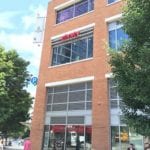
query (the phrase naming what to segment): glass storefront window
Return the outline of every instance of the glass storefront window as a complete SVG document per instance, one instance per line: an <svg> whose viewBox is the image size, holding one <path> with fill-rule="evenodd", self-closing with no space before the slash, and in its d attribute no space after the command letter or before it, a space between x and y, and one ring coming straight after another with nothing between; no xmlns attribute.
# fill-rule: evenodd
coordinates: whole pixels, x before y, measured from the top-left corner
<svg viewBox="0 0 150 150"><path fill-rule="evenodd" d="M111 124L111 149L114 150L127 150L128 146L129 148L129 143L133 143L134 144L136 149L141 150L143 150L143 137L139 135L135 134L135 132L133 129L129 129L129 128L126 124L124 115L121 113L121 109L120 108L125 105L124 104L117 90L117 81L116 83L113 79L109 79L109 94L110 106Z"/></svg>
<svg viewBox="0 0 150 150"><path fill-rule="evenodd" d="M45 130L43 136L43 150L91 150L91 141L92 129L91 125L92 121L91 111L92 107L92 82L90 81L86 81L88 82L85 82L70 84L59 86L51 87L47 88L47 115L46 120L48 124L49 121L50 125L45 125ZM84 113L87 112L86 114Z"/></svg>
<svg viewBox="0 0 150 150"><path fill-rule="evenodd" d="M74 126L76 125L69 125L67 126L67 130L66 145L66 150L71 150L69 149L74 150L84 150L85 135L84 134L84 126L78 125Z"/></svg>
<svg viewBox="0 0 150 150"><path fill-rule="evenodd" d="M121 148L122 150L126 150L128 148L129 142L129 128L126 126L121 126L120 129L120 134Z"/></svg>
<svg viewBox="0 0 150 150"><path fill-rule="evenodd" d="M91 150L91 140L92 130L91 126L79 125L50 125L49 127L49 131L47 130L46 129L44 135L43 148L45 150Z"/></svg>
<svg viewBox="0 0 150 150"><path fill-rule="evenodd" d="M44 140L43 145L44 150L46 150L49 146L49 127L50 126L46 125L44 127L44 138L43 136Z"/></svg>
<svg viewBox="0 0 150 150"><path fill-rule="evenodd" d="M111 129L111 140L112 150L119 150L119 130L118 126L114 127L116 126L112 126Z"/></svg>
<svg viewBox="0 0 150 150"><path fill-rule="evenodd" d="M54 125L50 126L50 143L49 148L52 148L50 150L56 149L57 150L63 150L64 146L65 134L65 125Z"/></svg>
<svg viewBox="0 0 150 150"><path fill-rule="evenodd" d="M133 143L134 144L136 149L139 150L143 150L143 149L144 145L143 147L144 142L143 139L144 141L143 136L139 135L140 134L135 133L134 129L131 128L129 131L130 144L131 143Z"/></svg>
<svg viewBox="0 0 150 150"><path fill-rule="evenodd" d="M112 150L126 150L129 144L129 132L128 127L124 126L112 126L111 129L111 136Z"/></svg>
<svg viewBox="0 0 150 150"><path fill-rule="evenodd" d="M85 150L91 150L92 149L91 142L92 134L92 130L91 126L86 126L85 129Z"/></svg>
<svg viewBox="0 0 150 150"><path fill-rule="evenodd" d="M91 82L85 82L81 83L73 84L63 86L53 87L47 89L47 110L48 112L52 111L64 111L81 110L91 110L92 104L92 86Z"/></svg>

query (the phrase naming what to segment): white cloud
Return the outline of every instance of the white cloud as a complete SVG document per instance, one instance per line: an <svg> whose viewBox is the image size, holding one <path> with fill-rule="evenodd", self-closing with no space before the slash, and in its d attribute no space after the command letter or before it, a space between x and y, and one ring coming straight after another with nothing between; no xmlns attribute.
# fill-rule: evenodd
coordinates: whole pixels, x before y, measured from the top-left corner
<svg viewBox="0 0 150 150"><path fill-rule="evenodd" d="M5 49L12 49L12 48L17 50L17 51L23 55L22 57L23 57L29 61L30 61L31 65L35 67L37 69L39 66L40 57L41 51L41 47L37 47L37 45L33 44L33 33L27 34L28 33L20 34L7 34L7 33L3 31L4 32L0 32L0 44L1 44L5 47L7 48Z"/></svg>
<svg viewBox="0 0 150 150"><path fill-rule="evenodd" d="M29 7L29 10L34 14L39 14L39 15L44 17L45 15L46 17L47 8L45 6L41 5L39 5L36 7L32 5Z"/></svg>
<svg viewBox="0 0 150 150"><path fill-rule="evenodd" d="M25 29L27 29L33 26L33 24L36 29L36 24L37 24L39 20L37 19L39 16L42 17L46 17L46 8L44 6L40 5L37 6L39 7L36 7L32 5L32 6L29 7L29 10L30 14L28 15L26 15L22 17L22 21L24 25Z"/></svg>
<svg viewBox="0 0 150 150"><path fill-rule="evenodd" d="M11 29L15 28L15 25L13 21L12 22L13 17L14 17L20 13L16 11L7 11L5 12L0 12L0 28L5 29Z"/></svg>
<svg viewBox="0 0 150 150"><path fill-rule="evenodd" d="M41 17L45 17L47 8L46 8L41 5L37 6L39 7L31 6L29 8L28 15L25 15L21 17L22 19L20 23L21 25L22 23L22 32L17 34L15 28L16 30L17 25L15 21L16 18L13 18L17 15L23 14L23 12L4 12L0 13L0 29L1 27L0 36L0 45L4 46L7 49L15 49L21 54L21 58L22 57L28 61L30 61L30 65L29 70L30 68L31 72L38 73L39 64L40 62L41 52L42 46L40 46L40 47L35 44L33 44L34 31L28 32L29 33L25 32L31 27L35 27L35 30L37 26L37 22L36 18L38 13ZM29 88L31 94L34 95L35 95L35 90L31 88ZM12 29L11 32L7 32L7 29Z"/></svg>
<svg viewBox="0 0 150 150"><path fill-rule="evenodd" d="M10 11L6 12L0 14L0 25L1 29L4 25L5 29L4 29L0 32L0 44L7 48L8 49L15 49L20 53L26 58L28 58L31 63L31 65L36 67L36 69L39 65L41 50L41 45L39 48L37 45L33 44L34 31L29 32L31 33L26 33L26 30L23 29L27 29L32 26L32 27L35 26L36 28L37 24L36 20L37 14L41 14L39 15L43 17L46 15L46 9L44 6L40 5L39 5L36 7L32 5L32 6L29 7L29 15L26 15L22 16L22 24L23 22L22 31L23 31L21 34L6 32L7 30L6 29L11 28L11 29L15 28L14 24L12 22L12 18L16 15L20 13L18 12L14 12Z"/></svg>
<svg viewBox="0 0 150 150"><path fill-rule="evenodd" d="M32 26L33 26L34 23L35 25L36 20L35 22L36 18L35 16L23 16L22 19L22 21L24 25L24 27L26 30Z"/></svg>

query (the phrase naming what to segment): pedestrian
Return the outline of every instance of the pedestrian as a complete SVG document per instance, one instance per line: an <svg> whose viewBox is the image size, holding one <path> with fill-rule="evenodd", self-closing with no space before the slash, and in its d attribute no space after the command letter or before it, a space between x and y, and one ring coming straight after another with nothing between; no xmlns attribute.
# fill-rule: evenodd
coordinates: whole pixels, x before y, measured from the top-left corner
<svg viewBox="0 0 150 150"><path fill-rule="evenodd" d="M135 150L134 144L130 143L130 146L126 149L129 150Z"/></svg>
<svg viewBox="0 0 150 150"><path fill-rule="evenodd" d="M24 150L31 150L31 143L30 138L27 138L24 143Z"/></svg>

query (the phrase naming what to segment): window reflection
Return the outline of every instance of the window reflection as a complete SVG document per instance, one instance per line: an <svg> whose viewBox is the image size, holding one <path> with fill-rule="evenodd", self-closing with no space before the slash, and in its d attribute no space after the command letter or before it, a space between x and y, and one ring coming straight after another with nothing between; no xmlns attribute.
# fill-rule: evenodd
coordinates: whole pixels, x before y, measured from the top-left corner
<svg viewBox="0 0 150 150"><path fill-rule="evenodd" d="M129 38L128 36L123 29L123 25L118 21L110 23L109 23L108 27L109 35L109 44L110 48L117 50L122 46L123 42Z"/></svg>
<svg viewBox="0 0 150 150"><path fill-rule="evenodd" d="M84 143L85 139L84 132L84 126L78 125L77 126L73 125L69 125L68 127L67 125L67 132L66 145L66 149L68 150L72 149L70 150L83 150L84 148Z"/></svg>
<svg viewBox="0 0 150 150"><path fill-rule="evenodd" d="M52 63L53 67L55 65L63 64L71 62L80 60L92 57L93 55L93 37L91 36L87 37L82 38L84 39L73 40L68 43L66 42L57 46L53 47L53 52Z"/></svg>
<svg viewBox="0 0 150 150"><path fill-rule="evenodd" d="M62 22L71 18L73 18L73 14L74 6L71 6L63 10L57 12L57 19L56 23Z"/></svg>
<svg viewBox="0 0 150 150"><path fill-rule="evenodd" d="M88 0L86 0L84 1L79 3L75 5L75 16L78 16L87 12L88 12Z"/></svg>
<svg viewBox="0 0 150 150"><path fill-rule="evenodd" d="M91 150L92 146L91 148L91 140L92 134L92 130L91 126L86 126L85 129L85 149L87 150Z"/></svg>
<svg viewBox="0 0 150 150"><path fill-rule="evenodd" d="M49 130L45 130L44 134L43 149L46 150L91 150L91 140L92 130L91 126L79 125L52 125L47 127L49 127Z"/></svg>
<svg viewBox="0 0 150 150"><path fill-rule="evenodd" d="M63 125L52 125L54 126L50 126L50 146L48 146L52 149L50 150L63 150L64 149L64 145L65 133L65 126Z"/></svg>
<svg viewBox="0 0 150 150"><path fill-rule="evenodd" d="M109 80L109 97L111 106L110 110L111 108L111 149L114 150L126 150L129 145L129 143L133 143L138 150L143 150L143 137L134 133L136 132L132 129L129 130L129 128L126 124L124 115L118 111L124 104L117 90L117 82L114 81L116 80L110 79Z"/></svg>
<svg viewBox="0 0 150 150"><path fill-rule="evenodd" d="M108 4L118 1L120 0L108 0Z"/></svg>
<svg viewBox="0 0 150 150"><path fill-rule="evenodd" d="M72 46L72 61L76 60L80 60L81 59L86 58L87 44L87 39L81 39L83 40L79 40L73 43Z"/></svg>
<svg viewBox="0 0 150 150"><path fill-rule="evenodd" d="M129 132L128 127L124 126L112 126L111 129L111 136L112 150L118 150L123 149L121 150L127 149L127 148L129 144Z"/></svg>
<svg viewBox="0 0 150 150"><path fill-rule="evenodd" d="M109 46L113 49L117 48L116 47L115 45L116 45L115 35L115 31L113 30L114 31L109 31Z"/></svg>
<svg viewBox="0 0 150 150"><path fill-rule="evenodd" d="M57 14L56 23L58 23L68 20L77 16L79 16L90 11L94 9L94 0L81 0L81 1L70 6L62 10L58 11L57 10Z"/></svg>

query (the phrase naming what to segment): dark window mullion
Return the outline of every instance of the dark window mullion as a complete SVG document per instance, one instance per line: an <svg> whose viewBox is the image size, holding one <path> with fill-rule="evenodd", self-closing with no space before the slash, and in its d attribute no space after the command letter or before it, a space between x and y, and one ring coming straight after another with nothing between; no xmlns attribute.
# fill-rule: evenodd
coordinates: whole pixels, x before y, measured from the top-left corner
<svg viewBox="0 0 150 150"><path fill-rule="evenodd" d="M75 16L75 4L72 6L74 7L73 10L73 19Z"/></svg>
<svg viewBox="0 0 150 150"><path fill-rule="evenodd" d="M85 84L85 111L87 107L87 81Z"/></svg>
<svg viewBox="0 0 150 150"><path fill-rule="evenodd" d="M117 51L118 48L118 42L117 35L118 29L116 24L115 31L115 40L116 46L115 47Z"/></svg>
<svg viewBox="0 0 150 150"><path fill-rule="evenodd" d="M54 94L54 89L53 87L52 97L51 110L52 111L53 104Z"/></svg>
<svg viewBox="0 0 150 150"><path fill-rule="evenodd" d="M87 38L86 41L86 58L88 58L89 46L89 38Z"/></svg>
<svg viewBox="0 0 150 150"><path fill-rule="evenodd" d="M57 65L57 60L58 54L57 56L58 52L58 47L55 48L57 48L56 51L56 63Z"/></svg>
<svg viewBox="0 0 150 150"><path fill-rule="evenodd" d="M72 62L72 52L73 54L72 50L72 46L73 42L71 43L70 56L70 62Z"/></svg>

